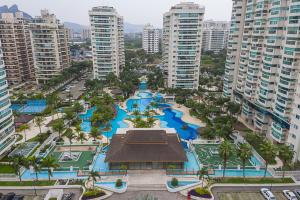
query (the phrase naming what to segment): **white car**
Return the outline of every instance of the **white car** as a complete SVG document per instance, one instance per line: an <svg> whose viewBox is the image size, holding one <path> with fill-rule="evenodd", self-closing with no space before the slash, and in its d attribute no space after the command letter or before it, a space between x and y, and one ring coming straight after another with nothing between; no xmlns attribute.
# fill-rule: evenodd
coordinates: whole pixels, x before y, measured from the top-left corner
<svg viewBox="0 0 300 200"><path fill-rule="evenodd" d="M287 190L283 190L283 193L285 197L289 200L297 200L297 198L295 194L296 193L291 192L293 191Z"/></svg>
<svg viewBox="0 0 300 200"><path fill-rule="evenodd" d="M261 188L260 191L262 195L263 195L266 200L276 200L275 196L273 194L269 189L265 188Z"/></svg>

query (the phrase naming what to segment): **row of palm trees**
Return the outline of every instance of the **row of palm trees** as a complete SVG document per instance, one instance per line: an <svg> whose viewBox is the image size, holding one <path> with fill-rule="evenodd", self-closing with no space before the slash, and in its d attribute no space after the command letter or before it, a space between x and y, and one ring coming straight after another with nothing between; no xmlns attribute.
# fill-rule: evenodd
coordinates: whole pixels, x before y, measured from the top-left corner
<svg viewBox="0 0 300 200"><path fill-rule="evenodd" d="M290 166L290 164L293 158L293 153L289 148L288 146L284 145L280 146L279 148L274 145L271 141L265 139L264 143L261 144L260 148L261 156L264 158L265 162L265 166L264 177L266 177L267 171L267 169L269 165L275 158L277 156L280 158L283 164L282 170L283 172L282 178L284 178L285 174L285 170L287 170ZM232 143L227 140L226 140L221 143L221 144L219 148L219 154L222 159L223 159L223 177L225 177L225 172L227 165L228 160L233 154L235 150L233 145L232 144ZM242 163L243 172L243 176L245 179L245 168L246 163L252 156L253 155L252 150L252 146L247 143L243 143L238 147L237 152L237 156L241 159Z"/></svg>
<svg viewBox="0 0 300 200"><path fill-rule="evenodd" d="M25 158L21 156L15 156L10 159L10 161L12 164L12 166L16 175L18 176L20 181L22 181L22 167L28 169L32 168L34 170L36 177L37 182L38 180L38 173L42 171L43 168L46 168L48 173L48 178L50 182L50 178L53 174L52 175L52 170L56 169L60 166L59 165L56 160L53 156L49 156L45 158L40 161L37 157L33 156L26 158Z"/></svg>

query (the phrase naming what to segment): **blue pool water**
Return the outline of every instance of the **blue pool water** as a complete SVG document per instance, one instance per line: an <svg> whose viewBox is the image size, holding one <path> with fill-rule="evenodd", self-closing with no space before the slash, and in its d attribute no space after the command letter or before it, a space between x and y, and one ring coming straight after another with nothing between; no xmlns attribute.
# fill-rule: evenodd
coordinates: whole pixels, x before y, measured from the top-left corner
<svg viewBox="0 0 300 200"><path fill-rule="evenodd" d="M184 163L184 170L187 171L198 171L200 168L200 166L199 166L197 161L196 158L192 152L186 151L186 156L187 154L188 161Z"/></svg>
<svg viewBox="0 0 300 200"><path fill-rule="evenodd" d="M178 186L174 187L172 186L171 181L168 181L167 184L169 188L174 188L190 185L195 183L199 183L201 181L180 181L178 182Z"/></svg>
<svg viewBox="0 0 300 200"><path fill-rule="evenodd" d="M101 154L99 154L95 162L93 167L93 171L100 172L107 172L109 171L109 167L107 163L104 162L105 158L105 154L103 153Z"/></svg>
<svg viewBox="0 0 300 200"><path fill-rule="evenodd" d="M62 172L54 171L56 172L52 172L51 180L52 179L62 179L77 178L75 177L79 178L81 177L77 177L77 173L76 171L70 172ZM36 179L36 174L34 173L30 173L30 170L25 170L25 171L22 175L22 179ZM41 179L48 179L48 173L45 171L43 171L38 173L38 178ZM83 177L81 178L85 178L87 177Z"/></svg>
<svg viewBox="0 0 300 200"><path fill-rule="evenodd" d="M137 95L138 97L143 98L152 98L152 93L150 92L139 92Z"/></svg>
<svg viewBox="0 0 300 200"><path fill-rule="evenodd" d="M248 177L263 177L264 175L264 170L248 169L246 169L245 172L245 176ZM242 177L243 175L243 170L229 169L228 168L225 172L225 176L228 177ZM212 177L222 177L223 175L223 170L215 170L215 174L213 175L209 175ZM268 171L266 175L268 177L270 177L271 175Z"/></svg>
<svg viewBox="0 0 300 200"><path fill-rule="evenodd" d="M179 111L171 109L172 108L166 108L163 110L164 114L163 116L156 116L155 118L159 119L161 123L160 127L161 126L163 128L175 128L177 132L180 136L183 139L188 140L192 139L192 140L197 138L197 128L198 130L199 126L193 124L185 123L181 118L183 115L183 113ZM183 126L186 126L184 129Z"/></svg>
<svg viewBox="0 0 300 200"><path fill-rule="evenodd" d="M139 99L129 99L126 104L127 105L127 109L129 112L133 112L134 110L138 110L139 112L143 112L145 111L147 106L151 104L152 98L141 98ZM134 108L134 104L136 104L139 106L136 108Z"/></svg>
<svg viewBox="0 0 300 200"><path fill-rule="evenodd" d="M147 82L146 81L142 81L140 84L139 89L142 90L147 90Z"/></svg>
<svg viewBox="0 0 300 200"><path fill-rule="evenodd" d="M116 187L115 184L117 183L113 182L98 182L94 184L96 185L94 186L100 186L100 187L102 186L114 189L122 189L126 187L127 185L126 181L125 183L124 181L121 187Z"/></svg>

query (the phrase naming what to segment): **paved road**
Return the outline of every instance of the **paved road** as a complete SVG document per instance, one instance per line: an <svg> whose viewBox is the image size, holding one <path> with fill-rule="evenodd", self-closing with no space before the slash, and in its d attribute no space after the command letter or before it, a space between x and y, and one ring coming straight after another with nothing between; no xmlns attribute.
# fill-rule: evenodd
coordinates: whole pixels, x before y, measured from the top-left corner
<svg viewBox="0 0 300 200"><path fill-rule="evenodd" d="M231 187L233 186L219 187L213 187L212 190L213 195L214 193L215 200L223 200L223 198L219 198L220 195L221 197L221 194L228 193L249 193L253 194L256 193L258 194L261 188L265 186L251 186L245 185L247 186L237 186ZM287 189L292 190L296 189L300 189L300 186L271 186L271 183L268 187L264 187L272 190L271 191L278 197L280 197L277 199L281 199L281 196L282 190ZM258 199L252 198L254 199L252 200L260 200Z"/></svg>
<svg viewBox="0 0 300 200"><path fill-rule="evenodd" d="M18 195L23 195L27 197L25 199L31 200L30 199L36 198L35 194L35 193L34 189L21 189L15 190L17 189L11 190L13 189L0 189L0 193L5 194L10 193L8 192L13 192ZM73 200L78 200L79 198L82 193L81 189L64 189L64 194L69 193L73 193L75 194L75 198L74 196ZM47 194L49 190L47 189L37 189L36 192L38 197L37 198L38 199L44 199L43 197Z"/></svg>
<svg viewBox="0 0 300 200"><path fill-rule="evenodd" d="M186 197L185 197L178 193L172 193L165 191L130 191L132 192L127 192L123 194L114 194L107 200L137 200L147 194L157 198L157 200L186 200Z"/></svg>

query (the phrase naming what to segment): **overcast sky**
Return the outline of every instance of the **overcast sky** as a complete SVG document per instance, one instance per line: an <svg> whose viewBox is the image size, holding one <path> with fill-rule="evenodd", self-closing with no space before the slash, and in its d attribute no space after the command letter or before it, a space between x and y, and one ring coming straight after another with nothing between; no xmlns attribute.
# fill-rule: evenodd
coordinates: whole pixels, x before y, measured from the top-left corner
<svg viewBox="0 0 300 200"><path fill-rule="evenodd" d="M0 5L6 5L10 6L14 4L18 4L19 9L33 16L39 15L41 9L47 8L52 12L57 15L58 18L63 21L73 22L85 25L88 25L88 10L94 6L107 5L114 6L117 10L124 18L125 22L137 24L141 24L150 23L158 27L162 27L162 17L163 13L169 10L171 6L181 2L183 0L0 0ZM232 5L232 0L195 0L194 2L205 6L205 19L210 19L226 21L230 20Z"/></svg>

